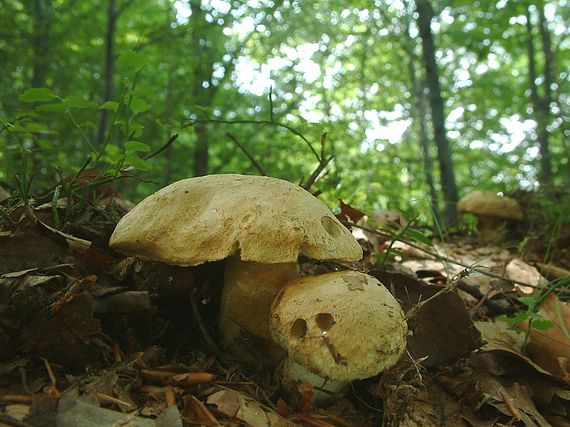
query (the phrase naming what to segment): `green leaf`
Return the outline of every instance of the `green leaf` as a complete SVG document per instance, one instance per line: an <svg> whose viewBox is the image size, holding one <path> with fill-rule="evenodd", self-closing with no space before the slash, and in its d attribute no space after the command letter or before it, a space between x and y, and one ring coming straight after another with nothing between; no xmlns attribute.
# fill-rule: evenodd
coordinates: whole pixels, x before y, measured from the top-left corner
<svg viewBox="0 0 570 427"><path fill-rule="evenodd" d="M137 169L142 170L146 170L150 169L150 164L146 162L133 153L127 155L125 159L125 163Z"/></svg>
<svg viewBox="0 0 570 427"><path fill-rule="evenodd" d="M433 245L432 244L431 240L428 238L422 233L416 230L411 229L407 229L404 235L415 241L420 242L429 246Z"/></svg>
<svg viewBox="0 0 570 427"><path fill-rule="evenodd" d="M119 56L117 63L118 66L123 68L129 71L137 71L141 69L145 65L147 60L146 56L139 52L131 51L126 51Z"/></svg>
<svg viewBox="0 0 570 427"><path fill-rule="evenodd" d="M536 306L540 299L535 296L529 296L527 297L521 297L517 298L518 300L519 301L527 306L532 309Z"/></svg>
<svg viewBox="0 0 570 427"><path fill-rule="evenodd" d="M148 104L140 98L134 96L130 104L130 107L133 113L136 114L146 111L152 106Z"/></svg>
<svg viewBox="0 0 570 427"><path fill-rule="evenodd" d="M67 106L65 104L61 103L51 103L49 104L43 104L36 107L35 108L36 111L47 112L63 113L67 110Z"/></svg>
<svg viewBox="0 0 570 427"><path fill-rule="evenodd" d="M118 102L114 101L108 101L104 103L99 107L101 109L110 110L114 112L116 112L117 111L120 104Z"/></svg>
<svg viewBox="0 0 570 427"><path fill-rule="evenodd" d="M90 121L80 122L79 126L83 128L88 128L95 129L97 128L96 124Z"/></svg>
<svg viewBox="0 0 570 427"><path fill-rule="evenodd" d="M79 96L75 95L71 95L66 98L65 97L65 102L69 107L81 109L90 108L97 108L97 105L92 101L87 100Z"/></svg>
<svg viewBox="0 0 570 427"><path fill-rule="evenodd" d="M23 102L46 102L52 100L56 96L50 89L46 88L32 88L29 89L19 96L19 100Z"/></svg>
<svg viewBox="0 0 570 427"><path fill-rule="evenodd" d="M130 140L132 141L127 141L125 144L125 149L128 154L136 152L148 152L152 149L151 148L150 146L142 142L138 141L134 141Z"/></svg>
<svg viewBox="0 0 570 427"><path fill-rule="evenodd" d="M142 124L138 123L130 123L129 128L130 135L131 135L134 137L140 137L143 133L144 127Z"/></svg>
<svg viewBox="0 0 570 427"><path fill-rule="evenodd" d="M15 124L11 129L11 132L24 133L53 133L53 131L50 131L45 124L37 123L33 122L29 122L24 124L20 123Z"/></svg>
<svg viewBox="0 0 570 427"><path fill-rule="evenodd" d="M531 327L532 329L541 330L547 330L553 328L555 325L553 321L549 320L533 320Z"/></svg>

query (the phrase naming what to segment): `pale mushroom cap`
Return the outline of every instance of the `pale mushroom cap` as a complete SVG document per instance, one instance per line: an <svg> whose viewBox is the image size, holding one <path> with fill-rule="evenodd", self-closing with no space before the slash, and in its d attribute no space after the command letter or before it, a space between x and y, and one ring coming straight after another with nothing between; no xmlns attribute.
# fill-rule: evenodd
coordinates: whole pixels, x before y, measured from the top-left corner
<svg viewBox="0 0 570 427"><path fill-rule="evenodd" d="M370 377L394 365L402 355L406 347L407 325L400 305L385 287L372 276L353 271L345 271L315 276L309 276L287 283L275 299L271 311L271 332L274 340L288 352L290 358L320 377L346 381Z"/></svg>
<svg viewBox="0 0 570 427"><path fill-rule="evenodd" d="M520 206L516 200L506 196L500 196L491 191L476 190L469 193L460 200L458 204L458 208L459 212L465 212L477 215L487 216L499 218L518 220L523 220L523 215Z"/></svg>
<svg viewBox="0 0 570 427"><path fill-rule="evenodd" d="M269 263L295 262L300 254L316 259L355 261L362 257L362 250L351 234L322 202L301 187L277 178L228 174L206 176L178 181L162 189L145 199L120 220L110 240L110 246L121 252L152 260L178 265L189 266L222 259L239 254L242 260Z"/></svg>

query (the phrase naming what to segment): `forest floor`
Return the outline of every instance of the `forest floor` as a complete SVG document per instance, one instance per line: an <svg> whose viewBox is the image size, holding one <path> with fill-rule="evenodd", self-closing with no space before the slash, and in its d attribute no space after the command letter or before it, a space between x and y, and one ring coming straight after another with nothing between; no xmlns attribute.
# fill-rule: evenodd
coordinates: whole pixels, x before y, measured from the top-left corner
<svg viewBox="0 0 570 427"><path fill-rule="evenodd" d="M352 265L301 259L303 273L312 274L350 268L368 272L390 288L410 316L407 354L400 363L381 375L352 383L350 390L329 404L320 406L313 403L310 387L295 402L281 395L271 376L256 364L243 364L219 348L216 327L223 261L187 269L142 261L110 251L107 241L123 212L118 202L90 203L78 210L61 199L57 204L40 201L7 209L9 201L3 201L6 214L0 234L0 426L205 426L228 425L275 426L493 426L497 425L570 426L570 234L549 238L542 213L532 206L527 195L524 205L527 229L512 230L508 240L499 244L481 244L477 236L459 232L431 245L417 241L396 242L384 233L360 235L365 254L364 260ZM506 316L516 316L512 322L500 320Z"/></svg>

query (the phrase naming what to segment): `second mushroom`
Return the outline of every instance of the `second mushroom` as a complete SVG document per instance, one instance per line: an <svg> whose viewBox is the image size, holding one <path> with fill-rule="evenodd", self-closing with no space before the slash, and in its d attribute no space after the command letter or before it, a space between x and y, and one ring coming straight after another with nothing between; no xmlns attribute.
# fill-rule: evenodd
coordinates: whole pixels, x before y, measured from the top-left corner
<svg viewBox="0 0 570 427"><path fill-rule="evenodd" d="M399 304L388 290L374 277L355 271L338 272L300 278L285 285L276 298L271 309L271 332L274 339L287 351L288 355L280 368L281 386L292 395L298 395L297 386L303 382L310 382L315 388L315 400L321 402L344 389L350 381L371 377L396 364L406 347L407 324Z"/></svg>

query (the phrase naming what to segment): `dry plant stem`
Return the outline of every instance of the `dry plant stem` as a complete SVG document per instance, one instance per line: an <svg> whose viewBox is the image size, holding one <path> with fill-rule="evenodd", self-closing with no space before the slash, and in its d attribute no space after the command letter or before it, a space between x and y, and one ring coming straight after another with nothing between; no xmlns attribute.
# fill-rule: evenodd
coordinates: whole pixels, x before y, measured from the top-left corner
<svg viewBox="0 0 570 427"><path fill-rule="evenodd" d="M219 358L223 358L223 353L219 349L213 339L212 339L205 326L200 315L197 301L193 292L190 292L190 300L191 304L192 314L209 349Z"/></svg>
<svg viewBox="0 0 570 427"><path fill-rule="evenodd" d="M9 426L14 427L33 427L32 425L22 421L20 421L8 415L2 414L0 412L0 424Z"/></svg>
<svg viewBox="0 0 570 427"><path fill-rule="evenodd" d="M453 260L434 252L429 251L424 248L409 241L398 237L394 240L400 241L410 246L436 258L438 260L448 262L452 264L460 266L466 269L474 270L473 265L469 265ZM504 276L486 271L482 269L477 269L477 272L490 277L503 280L512 284L516 284L533 288L537 288L537 286L517 280L516 281ZM394 239L394 236L386 233L379 232L379 231L368 227L364 227L348 221L340 220L344 225L357 228L379 236L386 237L390 239Z"/></svg>
<svg viewBox="0 0 570 427"><path fill-rule="evenodd" d="M450 283L439 291L430 297L425 300L421 301L417 304L411 307L405 315L406 321L416 316L423 306L435 299L444 293L452 292L460 283L462 279L468 276L472 272L468 269L465 269L457 275L453 277Z"/></svg>
<svg viewBox="0 0 570 427"><path fill-rule="evenodd" d="M254 262L241 261L238 257L232 257L227 260L225 271L224 286L221 297L219 327L223 340L238 356L248 358L246 355L251 351L251 343L243 343L241 338L248 335L260 338L267 343L273 344L269 330L270 307L275 297L284 284L299 277L298 263L286 263L266 264Z"/></svg>

